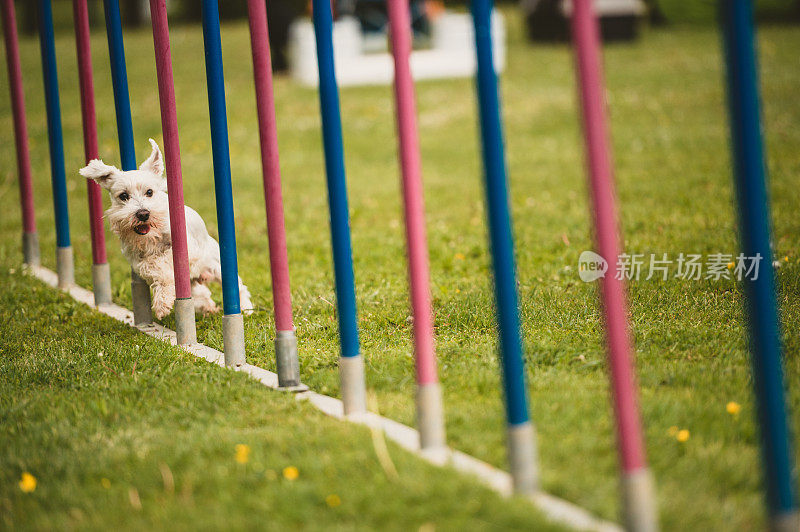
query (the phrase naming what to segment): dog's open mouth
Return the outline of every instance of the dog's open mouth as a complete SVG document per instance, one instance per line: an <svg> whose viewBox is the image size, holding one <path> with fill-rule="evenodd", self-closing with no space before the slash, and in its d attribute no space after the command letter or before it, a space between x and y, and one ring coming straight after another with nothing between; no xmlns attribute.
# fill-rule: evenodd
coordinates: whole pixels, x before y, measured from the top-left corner
<svg viewBox="0 0 800 532"><path fill-rule="evenodd" d="M134 226L133 229L137 234L142 235L146 235L150 230L150 225L148 224L140 224L142 225Z"/></svg>

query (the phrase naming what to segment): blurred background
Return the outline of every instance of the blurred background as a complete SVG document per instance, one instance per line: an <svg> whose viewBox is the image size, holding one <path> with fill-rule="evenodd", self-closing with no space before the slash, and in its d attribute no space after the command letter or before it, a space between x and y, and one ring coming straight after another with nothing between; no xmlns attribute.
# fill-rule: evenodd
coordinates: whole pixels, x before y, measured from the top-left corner
<svg viewBox="0 0 800 532"><path fill-rule="evenodd" d="M603 36L608 40L636 38L640 24L661 25L712 25L716 15L716 0L599 0L597 4L603 19ZM564 12L569 10L569 0L498 0L497 6L516 7L520 17L524 17L529 37L535 40L565 40L568 36ZM288 70L287 47L290 26L297 18L310 15L310 0L266 0L273 57L273 68L277 71ZM337 18L350 15L358 19L365 34L381 32L385 29L385 11L383 0L333 0ZM428 22L446 8L460 10L467 6L468 0L411 0L416 40L426 36ZM760 22L786 23L800 23L800 0L756 0L756 13ZM200 0L173 0L168 2L171 24L193 24L201 22ZM123 24L128 27L149 26L149 0L120 0ZM17 0L17 14L21 33L34 34L36 29L36 4L27 0ZM53 0L55 30L72 31L71 0ZM245 19L247 14L247 0L227 0L219 2L220 17L224 20ZM88 0L92 26L102 25L102 0Z"/></svg>

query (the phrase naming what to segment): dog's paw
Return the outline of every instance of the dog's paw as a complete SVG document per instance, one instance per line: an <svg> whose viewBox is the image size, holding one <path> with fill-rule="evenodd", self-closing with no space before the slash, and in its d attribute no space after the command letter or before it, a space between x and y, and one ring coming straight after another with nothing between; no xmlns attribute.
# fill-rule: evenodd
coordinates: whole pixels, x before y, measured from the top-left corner
<svg viewBox="0 0 800 532"><path fill-rule="evenodd" d="M255 308L250 298L250 294L246 287L243 286L240 290L240 309L243 314L248 315L253 313Z"/></svg>
<svg viewBox="0 0 800 532"><path fill-rule="evenodd" d="M164 297L154 297L153 299L152 308L154 316L158 319L162 319L168 315L172 309L173 305L174 297L172 301L171 299Z"/></svg>
<svg viewBox="0 0 800 532"><path fill-rule="evenodd" d="M242 298L240 302L240 308L241 312L245 315L249 315L253 313L255 309L253 303L248 299Z"/></svg>
<svg viewBox="0 0 800 532"><path fill-rule="evenodd" d="M242 313L246 315L252 314L254 311L254 306L251 300L251 295L247 286L243 284L241 277L239 279L240 305L240 308Z"/></svg>
<svg viewBox="0 0 800 532"><path fill-rule="evenodd" d="M196 311L201 314L205 315L214 314L219 312L219 308L213 300L208 302L204 302L200 305L196 305Z"/></svg>
<svg viewBox="0 0 800 532"><path fill-rule="evenodd" d="M171 312L171 307L164 305L154 305L152 309L155 317L160 320L167 316Z"/></svg>

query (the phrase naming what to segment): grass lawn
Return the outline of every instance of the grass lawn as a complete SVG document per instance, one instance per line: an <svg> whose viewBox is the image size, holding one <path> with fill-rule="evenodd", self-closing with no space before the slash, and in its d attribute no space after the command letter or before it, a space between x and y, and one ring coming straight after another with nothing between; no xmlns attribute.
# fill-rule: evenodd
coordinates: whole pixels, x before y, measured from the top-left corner
<svg viewBox="0 0 800 532"><path fill-rule="evenodd" d="M508 500L454 472L443 472L390 445L393 466L381 467L369 431L333 420L284 394L270 393L246 376L215 367L104 316L32 279L3 270L0 274L0 319L16 326L5 328L0 342L3 364L0 368L0 446L3 450L0 476L0 528L62 529L268 529L272 530L345 528L414 530L424 526L455 530L463 527L561 530L548 523L522 499ZM37 477L36 490L27 494L17 487L23 471Z"/></svg>
<svg viewBox="0 0 800 532"><path fill-rule="evenodd" d="M21 450L70 470L68 493L48 500L38 520L97 503L104 496L91 476L107 470L87 458L78 440L106 444L104 464L130 483L144 459L153 461L142 485L161 486L156 457L141 438L153 445L165 436L186 435L163 443L200 486L207 472L223 487L232 464L212 465L213 454L225 455L247 427L253 445L281 464L299 452L311 467L333 467L333 455L317 449L323 437L343 441L350 428L315 419L292 428L306 433L294 441L284 428L286 410L315 415L220 372L166 355L150 341L136 371L151 373L106 393L65 395L59 390L112 379L91 359L90 330L97 329L127 375L131 355L117 338L131 334L39 290L34 298L16 277L17 294L3 288L5 320L2 405L14 405L0 461L11 462L0 488L8 501L24 462ZM509 24L508 70L501 79L532 417L539 432L544 488L610 519L618 515L617 469L596 286L581 283L576 274L578 255L591 245L572 59L566 45L528 46L515 10ZM630 284L631 313L649 458L657 481L661 517L665 530L754 529L765 525L740 288L731 281L641 280ZM712 28L648 31L637 44L608 46L605 56L621 215L627 251L644 254L737 253L719 37ZM504 434L472 80L421 82L417 87L438 351L450 445L505 468ZM370 390L381 413L413 425L413 365L391 87L342 89L341 96L361 337ZM317 92L279 78L276 93L292 285L303 381L320 393L338 394L338 347ZM794 180L800 171L800 64L794 51L800 46L800 27L764 27L759 34L775 238L788 382L799 382L800 196ZM247 25L239 22L222 28L240 270L259 310L245 321L248 356L251 362L274 370L266 231ZM202 214L216 235L207 103L200 27L174 27L172 37L186 201ZM71 218L79 284L91 286L91 260L84 184L76 171L83 163L78 86L73 35L57 36ZM37 205L44 265L55 267L44 102L37 40L21 42ZM125 35L139 161L149 153L147 137L161 138L151 32L147 29ZM6 96L0 98L0 199L8 206L0 220L0 260L6 271L20 262L20 230L10 106ZM105 35L97 28L93 42L101 155L111 164L119 163ZM58 315L58 348L22 338L24 326L10 304L30 301L25 312ZM300 519L324 494L312 484L291 504L270 507L277 519ZM109 245L115 301L129 306L128 270L110 234ZM222 349L219 316L198 320L200 341ZM414 503L396 490L393 496L403 520L415 514ZM790 395L794 426L800 425L800 390L794 385ZM123 520L121 515L86 510L101 522ZM738 416L725 412L729 400L743 405ZM113 438L101 439L104 423L115 426ZM675 427L690 431L686 442L676 441ZM47 406L21 408L26 399ZM223 411L215 397L232 402ZM0 93L9 93L2 76Z"/></svg>

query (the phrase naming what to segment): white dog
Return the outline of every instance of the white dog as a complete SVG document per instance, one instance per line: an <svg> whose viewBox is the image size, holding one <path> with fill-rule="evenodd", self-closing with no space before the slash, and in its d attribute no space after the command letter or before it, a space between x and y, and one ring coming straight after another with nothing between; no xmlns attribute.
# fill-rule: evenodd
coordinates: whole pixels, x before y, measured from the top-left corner
<svg viewBox="0 0 800 532"><path fill-rule="evenodd" d="M96 158L79 171L81 175L96 182L110 192L111 206L105 213L112 230L120 239L123 253L133 268L153 289L152 308L157 318L163 318L171 311L176 296L174 278L168 200L163 158L157 143L151 139L152 153L140 166L138 170L122 171ZM190 276L192 284L192 296L196 311L204 313L215 313L218 309L206 284L212 281L221 282L220 248L216 240L209 235L204 222L198 213L186 205L184 209L186 222ZM239 277L239 286L242 311L253 311L248 289Z"/></svg>

